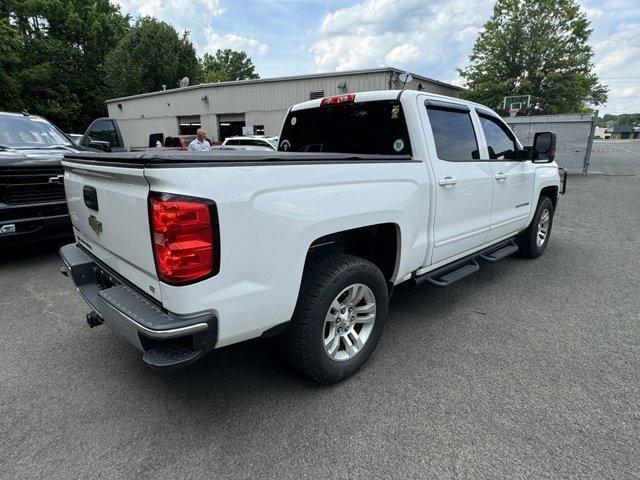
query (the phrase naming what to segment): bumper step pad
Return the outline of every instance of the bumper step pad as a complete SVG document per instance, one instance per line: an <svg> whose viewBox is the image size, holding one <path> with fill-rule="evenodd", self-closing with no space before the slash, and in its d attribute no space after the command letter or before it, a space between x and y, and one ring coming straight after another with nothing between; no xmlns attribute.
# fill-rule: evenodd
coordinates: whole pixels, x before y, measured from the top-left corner
<svg viewBox="0 0 640 480"><path fill-rule="evenodd" d="M158 369L167 370L183 367L193 363L203 355L203 351L193 351L181 345L169 344L165 345L159 345L151 349L144 352L143 361L150 366Z"/></svg>

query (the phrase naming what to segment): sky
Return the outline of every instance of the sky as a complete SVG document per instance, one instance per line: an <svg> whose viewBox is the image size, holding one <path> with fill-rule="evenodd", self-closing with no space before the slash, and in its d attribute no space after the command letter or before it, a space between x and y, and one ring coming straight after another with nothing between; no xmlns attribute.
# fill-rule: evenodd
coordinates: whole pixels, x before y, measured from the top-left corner
<svg viewBox="0 0 640 480"><path fill-rule="evenodd" d="M493 0L167 0L116 0L123 12L133 16L150 15L170 23L181 31L188 31L199 55L222 48L246 51L252 59L260 76L264 78L321 72L392 66L446 82L462 85L455 68L466 66L477 34L491 14ZM615 114L640 112L640 0L578 0L590 20L593 31L590 40L595 52L594 65L601 82L609 86L609 102L599 112Z"/></svg>

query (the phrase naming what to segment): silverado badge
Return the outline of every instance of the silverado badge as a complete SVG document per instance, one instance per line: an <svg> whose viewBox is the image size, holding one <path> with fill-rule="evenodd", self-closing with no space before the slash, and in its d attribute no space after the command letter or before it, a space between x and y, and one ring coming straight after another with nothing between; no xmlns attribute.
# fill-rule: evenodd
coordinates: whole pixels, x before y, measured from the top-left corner
<svg viewBox="0 0 640 480"><path fill-rule="evenodd" d="M95 215L90 215L88 219L88 222L90 226L96 234L100 234L102 231L102 223L96 219Z"/></svg>

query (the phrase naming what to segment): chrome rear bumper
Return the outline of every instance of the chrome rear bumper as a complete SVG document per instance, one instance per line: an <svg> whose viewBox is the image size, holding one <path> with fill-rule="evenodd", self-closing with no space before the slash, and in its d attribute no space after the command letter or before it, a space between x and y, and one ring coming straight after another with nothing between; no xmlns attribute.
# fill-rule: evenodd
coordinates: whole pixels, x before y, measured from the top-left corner
<svg viewBox="0 0 640 480"><path fill-rule="evenodd" d="M216 319L212 314L186 318L163 311L159 305L139 292L130 284L90 256L86 251L76 244L68 244L59 249L63 265L61 272L72 280L78 292L97 314L91 313L90 325L94 326L101 323L118 336L126 340L137 349L145 354L143 359L151 365L164 368L182 366L192 363L206 353L214 348L216 339ZM171 359L162 353L169 350Z"/></svg>

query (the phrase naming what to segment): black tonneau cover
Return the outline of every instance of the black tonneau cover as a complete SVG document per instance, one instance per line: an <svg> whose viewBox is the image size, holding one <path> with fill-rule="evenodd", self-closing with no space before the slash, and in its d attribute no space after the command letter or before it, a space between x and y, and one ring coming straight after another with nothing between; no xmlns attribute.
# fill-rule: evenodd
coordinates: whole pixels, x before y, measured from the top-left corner
<svg viewBox="0 0 640 480"><path fill-rule="evenodd" d="M402 162L413 161L411 156L387 155L367 155L353 154L305 152L235 151L226 150L218 152L214 151L206 152L159 152L147 151L143 152L91 153L69 153L64 156L64 160L68 162L96 165L106 165L139 168L147 167L160 168L164 167L215 166L288 164L349 163L357 163Z"/></svg>

